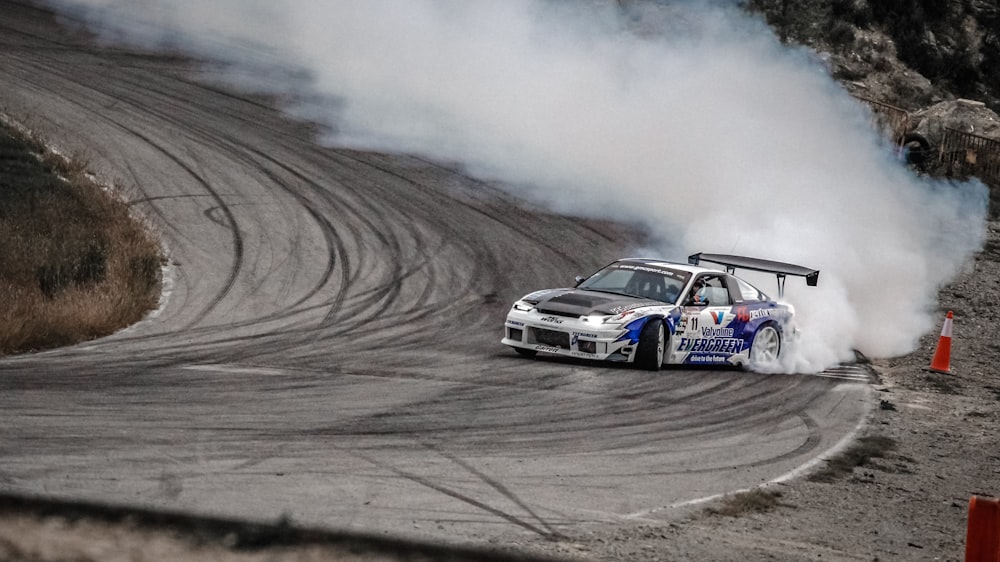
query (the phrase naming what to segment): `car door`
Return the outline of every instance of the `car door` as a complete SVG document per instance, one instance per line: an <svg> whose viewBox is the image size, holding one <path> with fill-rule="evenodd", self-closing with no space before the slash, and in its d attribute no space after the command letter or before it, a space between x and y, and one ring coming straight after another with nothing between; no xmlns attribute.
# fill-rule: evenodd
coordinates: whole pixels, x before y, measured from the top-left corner
<svg viewBox="0 0 1000 562"><path fill-rule="evenodd" d="M700 274L692 285L692 289L701 281L705 286L688 295L683 302L680 326L671 342L672 362L698 364L726 363L732 355L740 353L744 350L745 342L741 327L746 324L738 321L733 312L733 300L726 274Z"/></svg>

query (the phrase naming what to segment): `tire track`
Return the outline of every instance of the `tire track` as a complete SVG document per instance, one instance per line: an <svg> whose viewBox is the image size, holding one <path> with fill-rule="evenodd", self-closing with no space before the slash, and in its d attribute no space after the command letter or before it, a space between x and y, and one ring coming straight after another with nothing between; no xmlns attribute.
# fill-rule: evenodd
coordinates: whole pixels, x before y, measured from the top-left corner
<svg viewBox="0 0 1000 562"><path fill-rule="evenodd" d="M286 510L299 522L405 534L418 525L433 536L441 523L460 540L492 540L515 532L551 538L617 512L626 514L751 485L791 470L857 426L854 387L839 379L675 369L654 373L576 360L522 360L498 344L505 307L520 294L594 270L642 242L628 227L547 213L448 166L417 157L319 148L307 123L288 121L267 98L200 82L196 75L217 70L172 57L90 45L59 30L21 2L0 1L10 18L0 22L0 97L43 115L42 127L92 148L99 163L128 175L142 193L131 204L148 212L178 255L177 273L185 284L168 312L128 333L73 348L0 361L0 409L5 415L0 473L19 490L95 497L107 501L138 501L169 509L226 509L231 515L258 518Z"/></svg>

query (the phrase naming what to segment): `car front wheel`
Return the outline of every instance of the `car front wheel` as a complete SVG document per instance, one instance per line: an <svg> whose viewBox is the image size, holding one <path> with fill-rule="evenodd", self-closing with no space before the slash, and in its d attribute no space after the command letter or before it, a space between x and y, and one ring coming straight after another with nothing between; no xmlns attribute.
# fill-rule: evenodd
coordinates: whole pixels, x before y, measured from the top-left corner
<svg viewBox="0 0 1000 562"><path fill-rule="evenodd" d="M659 370L662 364L666 347L666 331L663 321L654 319L647 322L640 334L636 355L636 362L639 367L646 370L655 371Z"/></svg>

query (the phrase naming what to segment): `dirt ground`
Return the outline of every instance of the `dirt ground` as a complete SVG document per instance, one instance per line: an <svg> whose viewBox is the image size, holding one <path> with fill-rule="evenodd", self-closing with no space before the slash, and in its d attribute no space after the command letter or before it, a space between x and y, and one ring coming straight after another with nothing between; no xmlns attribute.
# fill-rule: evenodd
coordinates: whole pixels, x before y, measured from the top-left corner
<svg viewBox="0 0 1000 562"><path fill-rule="evenodd" d="M88 517L77 511L68 515L55 508L26 513L10 507L10 500L0 498L0 560L22 561L187 560L351 561L356 560L508 560L541 557L597 561L673 561L704 560L753 562L778 560L871 561L896 560L919 561L964 559L969 497L1000 495L1000 379L993 367L1000 348L994 327L1000 313L1000 222L989 222L985 248L954 282L940 291L940 315L942 324L947 310L954 312L950 375L928 372L940 331L924 336L917 350L908 356L873 362L879 399L864 434L892 438L896 447L832 483L813 482L804 477L772 487L780 494L778 506L769 512L744 514L734 517L709 514L703 505L668 523L645 522L581 532L562 541L492 546L521 554L480 551L453 551L305 534L283 535L274 541L274 529L247 542L245 529L199 532L194 524L156 524L137 516Z"/></svg>

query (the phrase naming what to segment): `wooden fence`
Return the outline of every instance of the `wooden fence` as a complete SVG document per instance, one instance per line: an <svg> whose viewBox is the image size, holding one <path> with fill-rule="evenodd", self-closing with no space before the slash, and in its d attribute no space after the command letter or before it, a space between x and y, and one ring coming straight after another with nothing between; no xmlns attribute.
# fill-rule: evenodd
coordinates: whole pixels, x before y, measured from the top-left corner
<svg viewBox="0 0 1000 562"><path fill-rule="evenodd" d="M891 139L896 143L901 145L905 134L909 131L910 123L910 113L904 109L885 103L859 96L855 96L855 98L869 105L872 111L872 120L876 127L887 137Z"/></svg>
<svg viewBox="0 0 1000 562"><path fill-rule="evenodd" d="M952 129L946 128L938 147L938 163L949 177L966 177L975 176L988 185L1000 188L1000 141L981 136Z"/></svg>

